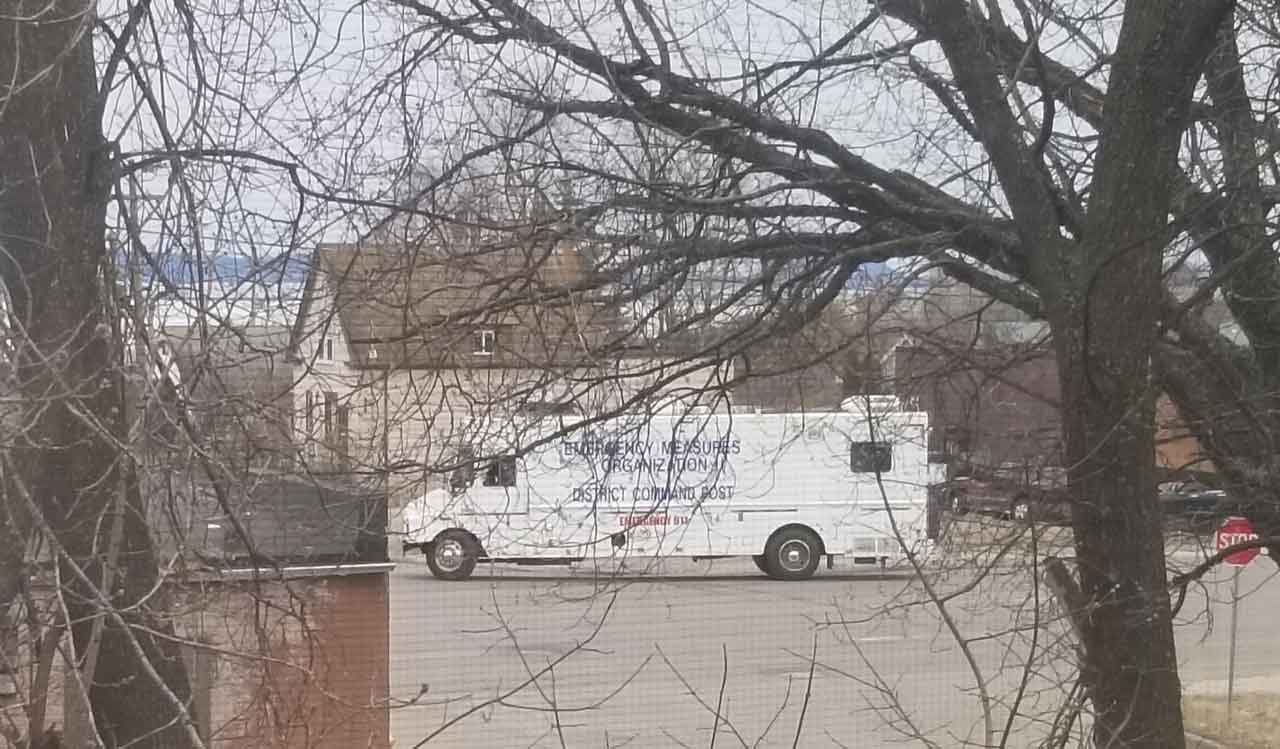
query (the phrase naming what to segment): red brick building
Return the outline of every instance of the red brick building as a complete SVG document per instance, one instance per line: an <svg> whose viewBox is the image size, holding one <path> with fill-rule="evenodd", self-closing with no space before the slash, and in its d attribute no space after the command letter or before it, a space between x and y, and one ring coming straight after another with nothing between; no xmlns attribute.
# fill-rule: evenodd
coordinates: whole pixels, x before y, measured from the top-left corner
<svg viewBox="0 0 1280 749"><path fill-rule="evenodd" d="M967 348L928 348L916 345L902 345L893 350L893 393L907 403L930 414L930 452L982 466L1020 465L1032 467L1061 465L1060 419L1058 409L1059 388L1055 362L1050 354L1035 349L1026 351Z"/></svg>

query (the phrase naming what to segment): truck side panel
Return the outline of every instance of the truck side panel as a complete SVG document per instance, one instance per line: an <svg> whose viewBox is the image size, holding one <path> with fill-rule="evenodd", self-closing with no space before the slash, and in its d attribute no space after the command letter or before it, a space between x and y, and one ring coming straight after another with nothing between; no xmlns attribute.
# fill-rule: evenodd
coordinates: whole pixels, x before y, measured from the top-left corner
<svg viewBox="0 0 1280 749"><path fill-rule="evenodd" d="M700 556L761 553L770 535L781 526L797 523L811 527L823 539L828 553L864 556L898 556L900 552L889 521L891 515L910 544L923 534L927 491L926 422L922 413L887 414L872 431L864 419L848 413L810 414L655 416L642 423L623 423L564 439L521 459L515 486L503 489L476 488L457 498L441 491L429 496L409 535L411 541L427 541L446 527L463 527L479 537L488 556L508 558L637 556L642 555ZM854 467L851 450L880 463Z"/></svg>

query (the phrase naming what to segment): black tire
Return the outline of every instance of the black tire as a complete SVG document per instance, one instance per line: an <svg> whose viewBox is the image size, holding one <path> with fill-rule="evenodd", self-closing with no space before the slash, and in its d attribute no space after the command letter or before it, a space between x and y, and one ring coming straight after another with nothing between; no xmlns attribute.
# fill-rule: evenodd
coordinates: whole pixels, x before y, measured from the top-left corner
<svg viewBox="0 0 1280 749"><path fill-rule="evenodd" d="M783 580L802 580L811 577L817 569L822 553L821 541L812 531L798 527L782 528L773 534L766 545L764 559L767 574L776 579Z"/></svg>
<svg viewBox="0 0 1280 749"><path fill-rule="evenodd" d="M433 542L425 547L426 562L433 576L443 580L458 581L468 579L475 569L479 554L479 550L473 538L465 532L457 529L449 529L440 533Z"/></svg>
<svg viewBox="0 0 1280 749"><path fill-rule="evenodd" d="M762 555L753 555L751 558L757 568L762 572L766 574L771 574L766 563L766 556Z"/></svg>

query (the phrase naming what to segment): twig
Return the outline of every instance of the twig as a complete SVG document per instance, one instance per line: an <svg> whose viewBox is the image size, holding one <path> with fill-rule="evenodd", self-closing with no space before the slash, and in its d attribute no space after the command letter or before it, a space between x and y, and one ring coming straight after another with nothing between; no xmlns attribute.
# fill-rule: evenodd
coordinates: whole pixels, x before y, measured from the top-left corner
<svg viewBox="0 0 1280 749"><path fill-rule="evenodd" d="M434 730L413 746L413 749L420 749L433 739L463 720L486 708L502 703L505 699L518 693L537 681L542 676L592 642L600 632L617 599L614 593L606 607L605 615L597 626L584 640L554 659L545 667L510 689L499 695L475 705L449 720Z"/></svg>
<svg viewBox="0 0 1280 749"><path fill-rule="evenodd" d="M660 647L655 642L655 648L662 659L688 692L704 709L715 714L720 715L713 707L700 697L698 693ZM733 734L745 749L749 745L727 717L720 716L724 724Z"/></svg>
<svg viewBox="0 0 1280 749"><path fill-rule="evenodd" d="M727 653L727 647L722 641L722 678L718 692L717 703L714 716L710 745L710 749L714 749L718 732L720 718L722 713L724 696L727 683L728 666Z"/></svg>
<svg viewBox="0 0 1280 749"><path fill-rule="evenodd" d="M813 646L810 661L805 692L793 742L793 749L798 749L811 692L816 665L816 655L818 644L818 637L815 632L813 640Z"/></svg>

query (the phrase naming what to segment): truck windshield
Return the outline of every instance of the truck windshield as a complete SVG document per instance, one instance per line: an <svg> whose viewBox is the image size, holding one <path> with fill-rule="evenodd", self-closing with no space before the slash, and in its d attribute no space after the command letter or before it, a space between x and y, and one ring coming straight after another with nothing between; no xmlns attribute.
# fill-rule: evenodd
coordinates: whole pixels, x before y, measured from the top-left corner
<svg viewBox="0 0 1280 749"><path fill-rule="evenodd" d="M503 456L496 459L486 467L484 476L483 485L487 487L515 487L516 465L515 456Z"/></svg>

